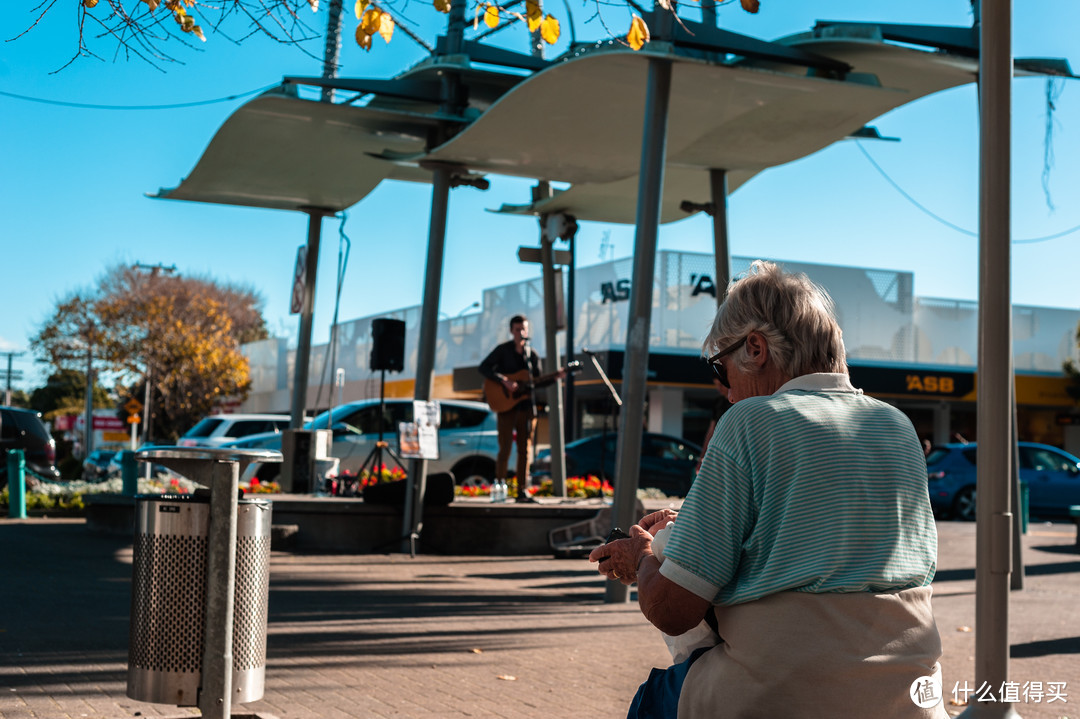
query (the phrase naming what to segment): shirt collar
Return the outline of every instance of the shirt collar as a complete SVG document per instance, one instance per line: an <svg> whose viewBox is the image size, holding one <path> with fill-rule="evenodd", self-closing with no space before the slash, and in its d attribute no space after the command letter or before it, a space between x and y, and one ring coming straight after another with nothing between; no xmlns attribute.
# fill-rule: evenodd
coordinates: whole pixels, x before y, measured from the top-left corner
<svg viewBox="0 0 1080 719"><path fill-rule="evenodd" d="M862 390L854 388L847 374L837 373L813 373L796 377L790 380L777 389L773 394L778 394L789 391L832 392L844 392L858 394L862 394Z"/></svg>

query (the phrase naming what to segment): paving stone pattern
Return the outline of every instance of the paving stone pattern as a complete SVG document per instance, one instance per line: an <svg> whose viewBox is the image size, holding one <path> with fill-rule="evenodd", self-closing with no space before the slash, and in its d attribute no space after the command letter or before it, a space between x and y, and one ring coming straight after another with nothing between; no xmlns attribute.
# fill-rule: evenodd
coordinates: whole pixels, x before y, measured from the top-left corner
<svg viewBox="0 0 1080 719"><path fill-rule="evenodd" d="M643 620L635 604L604 604L604 583L586 561L535 557L452 557L392 555L304 555L274 552L271 565L270 621L265 696L257 702L233 707L234 719L393 717L424 719L473 717L581 719L624 716L630 698L651 667L666 665L669 656L657 633ZM199 710L138 702L125 697L131 570L131 541L89 532L81 520L0 520L0 719L120 719L126 717L195 717ZM1066 682L1067 702L1028 701L1015 707L1024 719L1080 718L1080 555L1073 551L1075 531L1070 524L1035 524L1023 539L1027 573L1024 590L1011 593L1011 678L1018 682ZM974 683L974 630L974 559L975 524L940 522L939 578L935 583L935 609L944 644L944 688L948 702L955 682ZM950 714L959 714L964 707L949 705Z"/></svg>

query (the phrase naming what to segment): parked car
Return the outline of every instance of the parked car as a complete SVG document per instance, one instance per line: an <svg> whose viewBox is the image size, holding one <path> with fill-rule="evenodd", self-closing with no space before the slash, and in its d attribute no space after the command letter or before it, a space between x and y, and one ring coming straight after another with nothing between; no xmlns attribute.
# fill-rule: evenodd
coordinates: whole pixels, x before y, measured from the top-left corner
<svg viewBox="0 0 1080 719"><path fill-rule="evenodd" d="M290 419L289 415L271 414L219 414L204 418L178 439L177 445L185 447L218 447L228 442L251 435L269 432L281 432L289 427Z"/></svg>
<svg viewBox="0 0 1080 719"><path fill-rule="evenodd" d="M107 475L110 462L117 453L117 450L111 449L95 449L90 454L83 462L83 467L82 480L89 482L96 482L104 479Z"/></svg>
<svg viewBox="0 0 1080 719"><path fill-rule="evenodd" d="M1068 508L1072 505L1080 505L1080 459L1056 447L1028 442L1018 442L1020 480L1027 483L1029 494L1029 513L1034 516L1051 517L1068 517ZM968 521L975 519L976 505L976 443L950 444L933 447L927 457L928 489L932 507L941 514Z"/></svg>
<svg viewBox="0 0 1080 719"><path fill-rule="evenodd" d="M439 459L428 461L428 473L452 472L458 485L471 486L490 483L495 477L495 461L498 449L496 415L484 403L460 400L440 400ZM359 473L369 459L382 429L382 437L396 453L398 424L413 420L413 401L403 399L386 399L380 426L380 402L376 398L348 403L334 408L331 413L324 412L305 423L304 429L331 429L332 435L331 456L340 460L339 472ZM281 450L281 436L267 433L253 436L227 445L234 448ZM255 476L264 481L275 481L281 471L277 463L254 464L245 473L245 478ZM383 455L383 463L390 465L393 458ZM514 461L512 453L510 462L512 467Z"/></svg>
<svg viewBox="0 0 1080 719"><path fill-rule="evenodd" d="M643 433L642 438L639 480L639 487L658 489L668 496L685 497L694 479L701 450L699 446L680 438L656 433ZM565 448L567 478L591 475L612 480L616 461L617 434L613 433L605 435L594 435L568 443ZM533 476L541 479L550 474L550 449L543 449L538 452L532 468Z"/></svg>
<svg viewBox="0 0 1080 719"><path fill-rule="evenodd" d="M0 407L0 489L7 485L7 454L10 449L23 449L27 469L47 479L60 479L60 474L55 465L55 443L41 418L40 413L30 410L10 407Z"/></svg>

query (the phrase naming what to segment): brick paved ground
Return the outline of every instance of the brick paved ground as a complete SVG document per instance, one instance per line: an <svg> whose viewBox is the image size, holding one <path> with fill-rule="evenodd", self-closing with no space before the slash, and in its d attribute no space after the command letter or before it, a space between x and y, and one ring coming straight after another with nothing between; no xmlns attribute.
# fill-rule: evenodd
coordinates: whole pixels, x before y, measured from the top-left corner
<svg viewBox="0 0 1080 719"><path fill-rule="evenodd" d="M275 552L272 560L269 653L264 699L234 709L234 715L293 717L538 717L566 719L624 716L629 698L650 667L666 664L667 650L633 605L603 604L603 583L584 560L558 560L547 557L493 558L386 555L298 555ZM140 703L125 697L131 558L130 541L90 533L80 520L0 520L0 719L45 718L119 719L136 716L198 716L198 710ZM1067 682L1067 702L1030 702L1016 707L1024 719L1080 718L1080 555L1071 551L1075 534L1070 524L1036 525L1024 539L1027 588L1012 594L1012 678L1020 682ZM941 523L940 575L935 585L935 609L943 638L946 693L959 681L974 682L974 632L960 630L974 625L974 524Z"/></svg>

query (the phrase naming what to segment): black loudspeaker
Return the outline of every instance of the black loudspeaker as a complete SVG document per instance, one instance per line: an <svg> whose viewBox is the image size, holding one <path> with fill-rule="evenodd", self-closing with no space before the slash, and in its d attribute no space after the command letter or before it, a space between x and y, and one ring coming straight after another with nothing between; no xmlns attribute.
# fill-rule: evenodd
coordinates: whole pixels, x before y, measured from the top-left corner
<svg viewBox="0 0 1080 719"><path fill-rule="evenodd" d="M372 347L370 359L370 369L375 370L385 370L395 372L404 371L405 321L382 318L372 320Z"/></svg>

